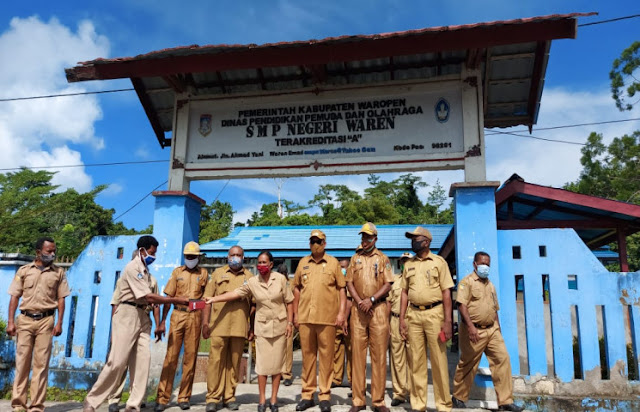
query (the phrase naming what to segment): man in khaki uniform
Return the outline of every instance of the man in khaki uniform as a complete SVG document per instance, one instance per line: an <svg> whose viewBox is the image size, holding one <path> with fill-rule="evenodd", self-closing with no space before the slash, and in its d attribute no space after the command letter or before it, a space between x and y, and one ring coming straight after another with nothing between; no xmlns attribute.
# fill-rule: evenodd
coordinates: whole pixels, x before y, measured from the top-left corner
<svg viewBox="0 0 640 412"><path fill-rule="evenodd" d="M333 363L336 326L346 329L345 314L346 301L345 280L337 259L325 253L326 237L322 231L313 229L310 236L311 255L300 259L294 278L294 325L299 329L303 360L302 377L302 389L301 400L296 407L296 411L303 411L314 405L313 395L318 385L320 390L318 397L321 412L329 412L331 408L331 384L333 372ZM316 374L317 365L319 369L319 380Z"/></svg>
<svg viewBox="0 0 640 412"><path fill-rule="evenodd" d="M450 288L454 286L447 263L443 258L432 253L429 249L432 238L431 232L419 226L412 232L406 232L406 237L411 239L413 252L417 255L405 263L401 284L400 329L402 337L408 340L412 378L410 394L411 408L416 411L425 411L427 399L427 347L429 348L433 387L437 411L451 411L452 403L449 388L449 376L445 342L452 337L451 298ZM439 338L442 333L444 341Z"/></svg>
<svg viewBox="0 0 640 412"><path fill-rule="evenodd" d="M347 286L353 300L357 304L352 307L351 322L352 370L352 387L353 397L350 412L356 412L366 409L365 391L366 387L366 359L368 348L371 358L371 396L373 412L388 412L384 399L384 393L386 381L386 354L388 346L389 326L389 315L387 306L385 302L393 280L392 275L392 268L388 257L376 248L377 236L377 229L373 223L367 222L361 227L361 244L350 261L347 273Z"/></svg>
<svg viewBox="0 0 640 412"><path fill-rule="evenodd" d="M341 328L337 328L335 341L334 368L332 387L342 386L345 368L345 358L346 362L347 379L350 387L352 378L351 373L351 337L349 333L345 333ZM349 325L349 316L351 311L352 303L350 295L347 289L346 312L346 321ZM346 281L347 270L349 263L349 259L343 259L339 261L342 273L344 275Z"/></svg>
<svg viewBox="0 0 640 412"><path fill-rule="evenodd" d="M152 278L147 268L155 259L158 243L153 236L146 235L139 238L137 244L139 255L127 264L122 273L120 300L112 319L112 346L106 363L97 380L87 395L83 405L83 412L93 412L112 394L117 390L122 376L129 366L130 374L130 394L125 411L138 411L145 395L150 363L150 340L151 322L147 310L148 305L169 303L184 304L188 303L188 297L162 297L152 292Z"/></svg>
<svg viewBox="0 0 640 412"><path fill-rule="evenodd" d="M220 302L212 305L208 304L204 311L202 333L205 339L211 337L211 341L207 373L206 412L214 412L224 406L231 410L238 410L240 405L236 402L235 393L238 382L239 370L245 341L249 333L249 321L250 302L247 298L228 302ZM233 246L228 253L228 264L214 271L205 289L204 297L213 297L236 289L253 277L252 273L243 267L244 251L240 246Z"/></svg>
<svg viewBox="0 0 640 412"><path fill-rule="evenodd" d="M390 360L393 394L391 406L397 406L405 402L409 399L409 389L410 375L408 372L408 355L407 344L400 334L399 319L400 315L401 295L402 290L401 285L402 272L406 261L414 257L411 253L404 252L399 259L401 266L401 273L394 276L394 280L387 301L389 306L390 316Z"/></svg>
<svg viewBox="0 0 640 412"><path fill-rule="evenodd" d="M188 305L175 305L171 316L166 354L158 386L155 411L160 412L167 408L173 388L173 383L181 348L184 344L182 375L177 401L179 406L182 410L189 409L201 332L201 319L203 315L201 311L189 311ZM199 266L200 250L198 243L190 241L184 247L185 264L174 269L163 292L168 296L187 296L191 300L198 300L202 299L208 279L208 273L206 269ZM171 305L164 304L161 323L164 324Z"/></svg>
<svg viewBox="0 0 640 412"><path fill-rule="evenodd" d="M464 408L469 396L470 389L483 353L487 356L500 410L521 412L523 409L513 403L513 393L510 360L501 332L498 314L499 306L495 287L489 279L490 257L486 252L477 252L474 257L474 271L463 279L458 286L457 300L459 312L463 320L460 331L460 345L461 353L454 377L453 405L458 408Z"/></svg>
<svg viewBox="0 0 640 412"><path fill-rule="evenodd" d="M71 293L63 269L54 265L56 248L55 241L49 237L42 237L35 243L36 255L34 262L19 268L7 291L11 296L9 305L6 331L9 336L17 336L16 349L16 363L11 405L14 410L44 411L44 403L46 396L49 362L52 345L52 336L59 336L62 332L62 325L65 307L65 297ZM27 409L27 383L33 360L33 366L30 390L31 405ZM22 298L19 315L16 326L14 322L15 314L20 298ZM53 316L58 309L57 323Z"/></svg>

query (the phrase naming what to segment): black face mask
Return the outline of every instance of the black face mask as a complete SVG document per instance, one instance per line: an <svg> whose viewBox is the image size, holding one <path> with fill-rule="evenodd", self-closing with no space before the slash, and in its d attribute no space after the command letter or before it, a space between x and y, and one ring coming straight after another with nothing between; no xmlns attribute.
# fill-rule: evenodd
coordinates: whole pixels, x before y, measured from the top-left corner
<svg viewBox="0 0 640 412"><path fill-rule="evenodd" d="M412 238L411 245L412 251L415 253L419 253L422 249L422 245L424 241L419 241L414 238L413 240Z"/></svg>

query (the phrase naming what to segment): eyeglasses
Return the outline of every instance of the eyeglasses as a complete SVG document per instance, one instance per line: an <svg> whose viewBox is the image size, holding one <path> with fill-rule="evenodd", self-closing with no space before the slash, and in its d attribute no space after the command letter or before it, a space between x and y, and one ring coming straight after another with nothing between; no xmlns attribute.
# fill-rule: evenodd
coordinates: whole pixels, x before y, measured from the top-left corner
<svg viewBox="0 0 640 412"><path fill-rule="evenodd" d="M318 238L313 239L313 238L309 240L310 244L318 244L318 245L323 243L323 240Z"/></svg>

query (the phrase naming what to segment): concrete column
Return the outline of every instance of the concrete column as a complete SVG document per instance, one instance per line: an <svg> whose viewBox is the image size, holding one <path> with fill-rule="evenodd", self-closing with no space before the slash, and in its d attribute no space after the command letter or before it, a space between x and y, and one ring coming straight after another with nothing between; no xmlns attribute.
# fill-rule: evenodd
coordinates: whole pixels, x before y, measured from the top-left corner
<svg viewBox="0 0 640 412"><path fill-rule="evenodd" d="M483 182L453 183L450 189L450 196L454 198L454 218L456 265L458 282L473 270L473 259L476 252L483 251L491 255L491 267L490 278L494 285L499 296L500 283L499 270L496 208L495 203L495 191L500 182L490 181ZM488 371L488 362L483 355L478 374L475 379L476 385L481 388L489 388L493 386L490 375L485 375Z"/></svg>

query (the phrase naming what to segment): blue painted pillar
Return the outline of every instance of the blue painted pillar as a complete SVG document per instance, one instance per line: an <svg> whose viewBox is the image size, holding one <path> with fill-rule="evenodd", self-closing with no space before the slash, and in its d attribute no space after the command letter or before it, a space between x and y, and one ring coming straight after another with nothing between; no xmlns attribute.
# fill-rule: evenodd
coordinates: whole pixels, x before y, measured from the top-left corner
<svg viewBox="0 0 640 412"><path fill-rule="evenodd" d="M499 295L500 288L497 228L495 197L495 189L499 186L499 182L466 182L452 184L450 194L454 199L454 224L457 276L458 282L473 271L473 257L476 252L483 251L491 255L491 266L490 279L494 284ZM482 388L492 386L491 376L478 374L475 379L475 384ZM480 365L481 368L488 368L488 363L484 355Z"/></svg>

